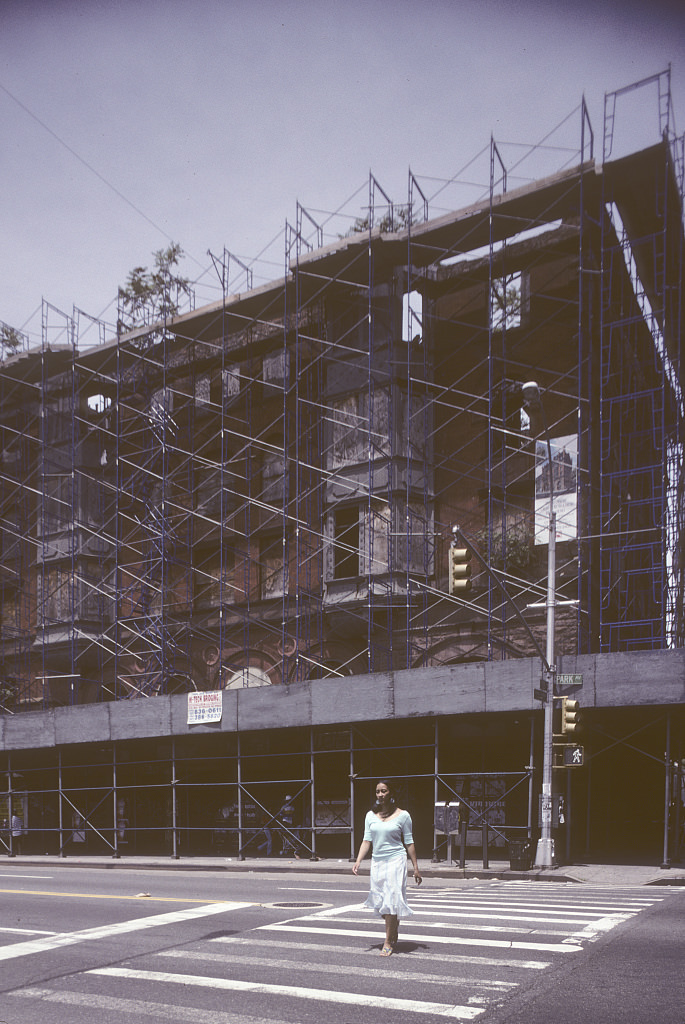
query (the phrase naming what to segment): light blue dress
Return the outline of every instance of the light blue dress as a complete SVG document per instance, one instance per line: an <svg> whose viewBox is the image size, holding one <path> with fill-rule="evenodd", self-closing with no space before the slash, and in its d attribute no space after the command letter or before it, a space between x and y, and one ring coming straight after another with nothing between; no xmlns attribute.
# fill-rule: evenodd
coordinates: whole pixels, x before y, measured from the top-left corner
<svg viewBox="0 0 685 1024"><path fill-rule="evenodd" d="M409 813L404 810L390 820L384 820L372 811L367 812L365 823L364 840L372 843L372 858L369 895L363 906L373 911L379 916L394 915L401 919L414 914L406 901L407 867L406 845L413 843L412 822Z"/></svg>

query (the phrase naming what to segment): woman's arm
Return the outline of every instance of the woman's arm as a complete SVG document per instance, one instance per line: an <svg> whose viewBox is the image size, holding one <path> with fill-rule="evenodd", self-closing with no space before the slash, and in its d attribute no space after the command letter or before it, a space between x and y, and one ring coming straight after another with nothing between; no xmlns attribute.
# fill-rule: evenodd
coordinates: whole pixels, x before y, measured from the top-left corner
<svg viewBox="0 0 685 1024"><path fill-rule="evenodd" d="M420 885L422 881L422 877L419 870L418 862L414 844L413 842L407 845L407 854L413 865L413 873L416 885Z"/></svg>
<svg viewBox="0 0 685 1024"><path fill-rule="evenodd" d="M355 875L357 874L361 863L373 845L370 841L363 840L360 846L357 858L352 870Z"/></svg>

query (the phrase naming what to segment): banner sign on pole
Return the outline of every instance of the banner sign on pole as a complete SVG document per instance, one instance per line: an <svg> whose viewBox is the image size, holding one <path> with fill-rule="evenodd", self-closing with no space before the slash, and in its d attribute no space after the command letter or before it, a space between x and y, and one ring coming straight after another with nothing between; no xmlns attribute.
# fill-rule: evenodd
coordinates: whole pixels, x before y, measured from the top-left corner
<svg viewBox="0 0 685 1024"><path fill-rule="evenodd" d="M550 439L550 446L552 465L549 464L549 454L546 443L538 441L536 448L535 493L535 545L542 545L548 543L548 537L550 514L550 488L553 488L553 506L556 516L556 542L574 540L577 534L577 435L566 435L561 437Z"/></svg>
<svg viewBox="0 0 685 1024"><path fill-rule="evenodd" d="M188 693L188 710L187 725L203 723L221 721L222 715L222 691L211 691L207 692L196 692Z"/></svg>

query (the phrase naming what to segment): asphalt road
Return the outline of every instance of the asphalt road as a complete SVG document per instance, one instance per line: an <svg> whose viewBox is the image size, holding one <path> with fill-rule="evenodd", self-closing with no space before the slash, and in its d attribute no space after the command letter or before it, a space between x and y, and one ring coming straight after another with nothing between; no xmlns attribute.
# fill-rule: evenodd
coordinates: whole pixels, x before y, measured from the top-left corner
<svg viewBox="0 0 685 1024"><path fill-rule="evenodd" d="M302 874L111 870L1 865L0 870L0 1020L10 1024L127 1024L157 1020L203 1024L410 1024L435 1024L446 1019L535 1024L685 1024L682 962L685 954L685 889L661 887L605 887L539 882L428 879L409 896L416 914L402 926L396 955L381 958L382 922L359 909L367 890L365 877Z"/></svg>

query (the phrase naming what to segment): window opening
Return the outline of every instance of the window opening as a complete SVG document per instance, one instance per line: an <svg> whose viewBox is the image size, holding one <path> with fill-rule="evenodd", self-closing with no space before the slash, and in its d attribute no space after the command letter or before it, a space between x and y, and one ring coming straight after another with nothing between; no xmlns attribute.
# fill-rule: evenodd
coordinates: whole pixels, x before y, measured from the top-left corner
<svg viewBox="0 0 685 1024"><path fill-rule="evenodd" d="M521 326L523 305L523 279L521 271L492 280L490 295L490 315L491 327L493 331L499 331L510 330Z"/></svg>
<svg viewBox="0 0 685 1024"><path fill-rule="evenodd" d="M87 405L90 410L98 413L102 413L108 410L111 406L111 397L101 394L89 395L87 399Z"/></svg>
<svg viewBox="0 0 685 1024"><path fill-rule="evenodd" d="M335 513L334 579L359 576L359 511L356 505L339 509Z"/></svg>
<svg viewBox="0 0 685 1024"><path fill-rule="evenodd" d="M417 343L421 342L423 335L423 297L421 293L415 290L403 294L403 319L402 336L404 341L408 343L412 342Z"/></svg>

